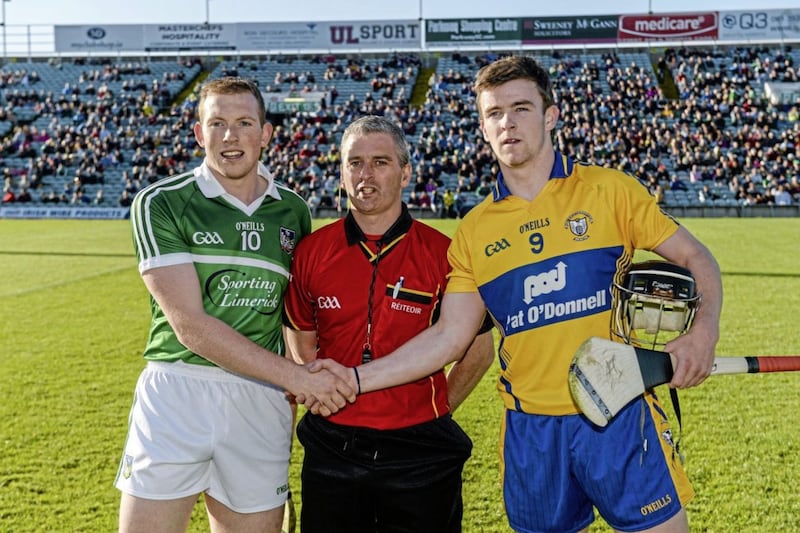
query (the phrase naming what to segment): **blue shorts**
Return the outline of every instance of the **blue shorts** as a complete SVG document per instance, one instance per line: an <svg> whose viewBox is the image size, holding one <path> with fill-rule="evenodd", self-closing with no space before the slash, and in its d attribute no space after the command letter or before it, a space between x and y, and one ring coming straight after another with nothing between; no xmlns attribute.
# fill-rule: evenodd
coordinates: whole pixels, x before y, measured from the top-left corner
<svg viewBox="0 0 800 533"><path fill-rule="evenodd" d="M527 414L511 410L506 411L501 449L504 497L509 523L516 531L528 533L549 531L572 532L588 527L594 519L593 505L612 528L622 531L636 531L653 527L673 517L695 494L674 450L672 434L665 414L654 395L646 395L643 399L630 403L604 428L594 425L581 415L553 416Z"/></svg>

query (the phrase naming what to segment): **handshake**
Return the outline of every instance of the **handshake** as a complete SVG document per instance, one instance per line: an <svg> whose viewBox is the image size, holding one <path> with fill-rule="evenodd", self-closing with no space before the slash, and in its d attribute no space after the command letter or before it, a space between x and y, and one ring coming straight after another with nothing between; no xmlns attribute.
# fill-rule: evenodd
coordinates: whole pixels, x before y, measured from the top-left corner
<svg viewBox="0 0 800 533"><path fill-rule="evenodd" d="M358 372L355 368L346 367L331 359L318 359L298 368L293 380L293 384L286 392L287 397L291 402L304 405L310 412L324 416L329 416L344 408L347 404L355 402L357 395L361 393L361 388Z"/></svg>

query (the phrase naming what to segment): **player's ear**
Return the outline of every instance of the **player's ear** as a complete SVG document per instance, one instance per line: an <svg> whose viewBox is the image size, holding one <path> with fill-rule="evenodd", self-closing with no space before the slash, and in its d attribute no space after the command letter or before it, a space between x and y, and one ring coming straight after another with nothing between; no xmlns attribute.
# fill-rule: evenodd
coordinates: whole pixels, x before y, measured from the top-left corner
<svg viewBox="0 0 800 533"><path fill-rule="evenodd" d="M411 181L412 168L410 163L407 163L402 169L402 175L401 184L403 188L409 185Z"/></svg>
<svg viewBox="0 0 800 533"><path fill-rule="evenodd" d="M202 128L201 124L198 122L196 122L193 127L193 132L195 136L197 142L199 146L204 148L204 142Z"/></svg>
<svg viewBox="0 0 800 533"><path fill-rule="evenodd" d="M489 142L489 139L485 129L484 123L482 119L479 122L479 124L480 130L483 137L484 141Z"/></svg>
<svg viewBox="0 0 800 533"><path fill-rule="evenodd" d="M274 128L271 122L265 122L262 127L262 133L261 148L267 148L268 146L274 131Z"/></svg>
<svg viewBox="0 0 800 533"><path fill-rule="evenodd" d="M560 115L560 111L558 107L554 105L550 105L545 111L545 125L546 131L552 131L556 126Z"/></svg>

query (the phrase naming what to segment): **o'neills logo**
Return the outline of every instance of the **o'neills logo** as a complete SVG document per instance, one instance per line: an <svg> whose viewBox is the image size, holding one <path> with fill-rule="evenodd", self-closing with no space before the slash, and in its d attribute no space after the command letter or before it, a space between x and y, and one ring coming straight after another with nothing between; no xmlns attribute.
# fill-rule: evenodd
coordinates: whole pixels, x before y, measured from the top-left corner
<svg viewBox="0 0 800 533"><path fill-rule="evenodd" d="M672 502L672 498L670 494L665 494L663 497L640 508L640 511L643 516L645 516L664 508L668 506Z"/></svg>
<svg viewBox="0 0 800 533"><path fill-rule="evenodd" d="M647 40L669 40L702 39L714 39L718 37L718 19L716 13L706 13L698 14L647 15L628 15L620 17L619 32L620 39Z"/></svg>

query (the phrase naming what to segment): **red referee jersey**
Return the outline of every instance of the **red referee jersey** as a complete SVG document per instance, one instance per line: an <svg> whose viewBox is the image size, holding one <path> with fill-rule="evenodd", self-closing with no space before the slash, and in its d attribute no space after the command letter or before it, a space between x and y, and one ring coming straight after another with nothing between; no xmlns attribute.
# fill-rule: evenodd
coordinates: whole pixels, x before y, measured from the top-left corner
<svg viewBox="0 0 800 533"><path fill-rule="evenodd" d="M301 240L294 253L291 279L285 297L284 323L290 328L303 331L316 331L318 336L318 358L331 358L349 367L360 365L366 340L371 300L371 350L373 359L385 356L436 321L450 268L445 255L451 239L431 227L414 220L404 206L402 215L383 237L367 238L351 216L321 228ZM329 418L334 423L380 429L401 428L429 421L449 412L445 373L441 371L413 383L360 395L356 401Z"/></svg>

